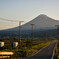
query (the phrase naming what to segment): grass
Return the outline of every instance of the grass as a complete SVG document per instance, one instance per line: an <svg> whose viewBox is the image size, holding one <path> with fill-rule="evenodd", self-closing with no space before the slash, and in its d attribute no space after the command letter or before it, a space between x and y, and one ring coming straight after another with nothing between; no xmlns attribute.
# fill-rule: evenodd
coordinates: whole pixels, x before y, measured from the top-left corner
<svg viewBox="0 0 59 59"><path fill-rule="evenodd" d="M52 43L53 42L55 41L53 40L41 40L37 39L39 40L33 40L32 43L30 39L26 40L23 40L22 48L17 47L19 48L12 48L12 47L8 39L3 41L5 42L5 46L1 49L0 50L1 51L2 51L14 52L14 55L11 57L24 57L35 54L36 53L42 48ZM32 44L32 45L31 46L31 44Z"/></svg>
<svg viewBox="0 0 59 59"><path fill-rule="evenodd" d="M56 46L56 47L57 59L59 59L59 39Z"/></svg>
<svg viewBox="0 0 59 59"><path fill-rule="evenodd" d="M44 42L43 40L42 42L36 45L32 46L32 48L27 50L28 52L27 51L27 56L37 53L41 48L43 48L48 45L52 43L54 41L46 41ZM31 52L32 52L32 53L31 54Z"/></svg>

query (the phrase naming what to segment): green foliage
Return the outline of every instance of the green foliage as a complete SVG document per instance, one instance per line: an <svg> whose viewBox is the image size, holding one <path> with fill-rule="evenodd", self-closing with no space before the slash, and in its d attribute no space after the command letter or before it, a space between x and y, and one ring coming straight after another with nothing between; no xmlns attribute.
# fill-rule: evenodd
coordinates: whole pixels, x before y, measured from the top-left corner
<svg viewBox="0 0 59 59"><path fill-rule="evenodd" d="M5 45L0 51L10 51L14 52L14 55L11 57L16 57L14 58L21 57L25 57L33 54L37 52L42 48L50 44L52 41L46 40L48 41L44 40L35 39L33 40L29 39L23 40L23 43L21 49L19 46L16 48L12 48L12 46L9 40L10 39L3 39L5 43ZM14 41L18 41L18 39L14 38ZM3 40L1 39L0 39L1 41Z"/></svg>
<svg viewBox="0 0 59 59"><path fill-rule="evenodd" d="M59 39L56 46L57 58L59 59Z"/></svg>

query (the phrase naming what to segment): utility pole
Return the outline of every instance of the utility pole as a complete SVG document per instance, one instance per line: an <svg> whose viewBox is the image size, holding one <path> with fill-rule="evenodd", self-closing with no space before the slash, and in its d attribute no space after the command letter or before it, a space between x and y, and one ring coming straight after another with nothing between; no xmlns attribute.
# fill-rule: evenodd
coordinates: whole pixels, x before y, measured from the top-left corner
<svg viewBox="0 0 59 59"><path fill-rule="evenodd" d="M34 38L34 24L31 24L32 28L32 34L31 45L32 47L32 42Z"/></svg>
<svg viewBox="0 0 59 59"><path fill-rule="evenodd" d="M46 38L45 38L47 42L48 38L47 35L48 37L47 31L47 29L45 33L46 34Z"/></svg>
<svg viewBox="0 0 59 59"><path fill-rule="evenodd" d="M59 25L55 25L57 26L57 38L59 41Z"/></svg>
<svg viewBox="0 0 59 59"><path fill-rule="evenodd" d="M32 45L33 41L32 43L34 37L34 33L33 28L34 28L34 24L31 24L32 28L32 36L31 43L31 47L32 49ZM31 49L31 53L32 55L32 51Z"/></svg>
<svg viewBox="0 0 59 59"><path fill-rule="evenodd" d="M34 24L31 24L32 28L32 41L34 37Z"/></svg>
<svg viewBox="0 0 59 59"><path fill-rule="evenodd" d="M39 33L40 33L39 39L42 40L42 30L41 28Z"/></svg>
<svg viewBox="0 0 59 59"><path fill-rule="evenodd" d="M21 23L25 21L19 21L19 36L20 34L19 38L20 42L19 41L20 47L22 47L21 40Z"/></svg>

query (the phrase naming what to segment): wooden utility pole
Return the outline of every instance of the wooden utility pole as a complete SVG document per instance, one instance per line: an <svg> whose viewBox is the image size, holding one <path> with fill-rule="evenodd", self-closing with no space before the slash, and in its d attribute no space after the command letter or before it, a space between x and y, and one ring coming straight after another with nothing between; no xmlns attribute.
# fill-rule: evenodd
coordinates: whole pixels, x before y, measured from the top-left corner
<svg viewBox="0 0 59 59"><path fill-rule="evenodd" d="M31 48L32 46L32 42L34 38L34 24L31 24L32 28L32 35L31 44Z"/></svg>
<svg viewBox="0 0 59 59"><path fill-rule="evenodd" d="M34 38L34 34L33 27L34 29L34 24L31 24L32 28L32 36L31 43L31 47L32 49L32 43L34 42L32 42ZM32 50L31 49L31 54L32 54Z"/></svg>
<svg viewBox="0 0 59 59"><path fill-rule="evenodd" d="M41 28L39 33L40 33L39 39L41 40L42 38L42 30Z"/></svg>
<svg viewBox="0 0 59 59"><path fill-rule="evenodd" d="M57 26L57 38L59 41L59 25L55 25Z"/></svg>
<svg viewBox="0 0 59 59"><path fill-rule="evenodd" d="M34 37L34 24L31 24L32 28L32 41Z"/></svg>
<svg viewBox="0 0 59 59"><path fill-rule="evenodd" d="M19 38L20 42L19 41L20 47L22 47L21 38L21 23L25 21L19 21L19 36L20 34Z"/></svg>
<svg viewBox="0 0 59 59"><path fill-rule="evenodd" d="M45 38L47 42L48 40L48 36L47 29L45 33L46 34L46 38Z"/></svg>

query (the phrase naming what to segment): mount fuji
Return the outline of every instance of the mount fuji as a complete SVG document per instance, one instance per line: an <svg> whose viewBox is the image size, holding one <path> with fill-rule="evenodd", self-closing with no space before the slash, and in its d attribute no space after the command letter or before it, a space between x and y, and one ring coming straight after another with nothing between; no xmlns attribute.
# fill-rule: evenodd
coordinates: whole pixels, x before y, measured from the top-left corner
<svg viewBox="0 0 59 59"><path fill-rule="evenodd" d="M51 18L46 15L42 14L38 16L29 22L21 26L23 27L20 29L25 30L31 30L32 27L31 24L34 24L34 30L45 29L55 29L57 24L58 25L59 25L59 21ZM15 31L19 30L19 26L11 29L7 29L9 30L11 30Z"/></svg>
<svg viewBox="0 0 59 59"><path fill-rule="evenodd" d="M43 30L46 30L47 29L47 30L50 30L48 31L50 33L50 35L55 35L53 34L54 33L56 34L56 30L55 29L56 29L56 25L59 25L59 21L58 20L53 19L49 17L47 15L42 14L38 16L37 17L27 23L21 26L21 29L23 34L25 33L27 33L27 34L30 33L31 34L32 27L31 24L34 24L34 31L36 32L35 35L37 35L36 33L38 33L39 34L39 30L42 30L43 29ZM15 35L16 34L16 35L19 35L19 26L13 28L10 28L10 29L0 30L0 35L2 34L3 35L5 36L5 35L10 35L10 34ZM36 31L37 31L37 32ZM39 36L39 35L38 36Z"/></svg>

